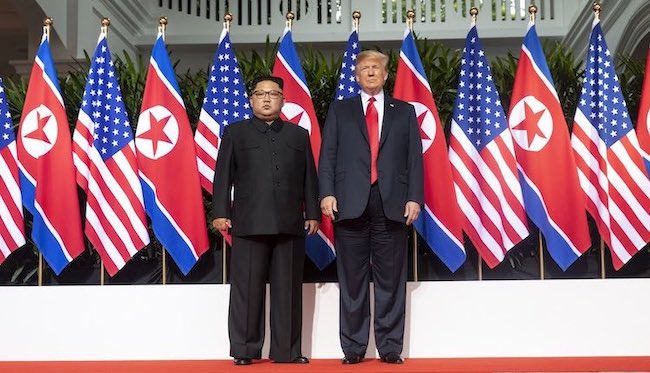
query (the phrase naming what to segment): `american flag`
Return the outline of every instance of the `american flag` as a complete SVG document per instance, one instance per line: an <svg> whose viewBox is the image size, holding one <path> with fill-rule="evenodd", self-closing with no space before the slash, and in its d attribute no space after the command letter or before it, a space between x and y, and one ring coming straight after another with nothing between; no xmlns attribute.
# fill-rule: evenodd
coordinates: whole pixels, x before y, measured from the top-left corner
<svg viewBox="0 0 650 373"><path fill-rule="evenodd" d="M24 227L24 221L19 183L14 127L6 96L2 79L0 79L0 190L0 218L2 222L0 225L0 264L16 249L25 244Z"/></svg>
<svg viewBox="0 0 650 373"><path fill-rule="evenodd" d="M481 45L475 25L467 35L461 63L460 77L452 120L449 156L452 167L458 202L464 214L464 223L463 228L487 264L492 268L500 263L509 249L529 235L524 209L522 193L516 171L516 163L513 147L513 141L499 96L493 81L487 59Z"/></svg>
<svg viewBox="0 0 650 373"><path fill-rule="evenodd" d="M112 276L118 271L142 248L150 242L147 230L141 185L138 177L133 134L123 100L105 33L102 30L92 60L73 137L73 149L77 183L87 194L85 233L94 248L98 251L108 273Z"/></svg>
<svg viewBox="0 0 650 373"><path fill-rule="evenodd" d="M360 47L358 30L355 28L351 33L348 40L344 54L340 70L339 78L335 94L336 100L341 100L360 94L360 88L356 80L355 71L356 58L360 51Z"/></svg>
<svg viewBox="0 0 650 373"><path fill-rule="evenodd" d="M204 100L194 138L196 145L197 161L202 187L212 195L213 189L213 182L217 156L223 130L228 124L238 121L251 118L251 111L245 86L231 42L228 29L224 27L220 37L219 45L213 59Z"/></svg>
<svg viewBox="0 0 650 373"><path fill-rule="evenodd" d="M649 48L646 60L645 76L643 85L636 129L637 134L647 170L650 175L650 50Z"/></svg>
<svg viewBox="0 0 650 373"><path fill-rule="evenodd" d="M572 143L576 156L580 184L586 197L587 209L596 222L600 235L610 248L614 268L619 269L650 240L650 215L648 211L650 204L650 184L640 152L639 143L633 128L609 51L598 19L595 19L591 33L585 68L585 78L574 120Z"/></svg>

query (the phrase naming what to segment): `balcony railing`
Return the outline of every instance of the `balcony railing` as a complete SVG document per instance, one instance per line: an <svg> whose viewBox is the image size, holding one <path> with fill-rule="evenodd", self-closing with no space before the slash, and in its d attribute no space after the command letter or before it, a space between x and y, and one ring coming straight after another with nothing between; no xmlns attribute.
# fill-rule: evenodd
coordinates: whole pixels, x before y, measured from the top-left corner
<svg viewBox="0 0 650 373"><path fill-rule="evenodd" d="M478 24L482 37L492 38L509 37L523 34L529 18L527 7L531 2L523 0L300 0L148 0L150 13L169 16L170 22L169 34L171 43L213 43L216 30L220 29L224 14L228 12L233 13L233 41L257 43L264 41L268 34L273 39L281 34L287 11L295 13L294 36L295 41L327 42L344 40L350 31L352 21L350 16L355 9L362 12L361 35L364 40L400 40L405 26L406 10L413 9L416 14L416 31L425 37L437 39L460 39L465 37L469 23L469 10L472 5L479 8ZM543 36L564 36L577 11L583 7L585 0L536 0L538 32Z"/></svg>

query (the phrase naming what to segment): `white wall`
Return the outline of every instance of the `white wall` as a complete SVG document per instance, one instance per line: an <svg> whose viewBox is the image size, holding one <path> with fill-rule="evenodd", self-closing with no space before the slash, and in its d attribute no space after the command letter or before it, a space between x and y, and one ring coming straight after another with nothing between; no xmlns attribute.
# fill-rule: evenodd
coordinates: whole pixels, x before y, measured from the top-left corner
<svg viewBox="0 0 650 373"><path fill-rule="evenodd" d="M650 307L650 279L602 280L472 281L410 283L408 287L407 319L404 356L417 357L650 356L650 319L646 316ZM102 286L0 287L1 316L0 361L66 360L224 359L228 359L227 308L229 287L225 285L135 285L129 286ZM328 284L304 284L303 354L315 358L338 358L342 356L338 339L338 285ZM377 356L373 348L369 348L368 356Z"/></svg>

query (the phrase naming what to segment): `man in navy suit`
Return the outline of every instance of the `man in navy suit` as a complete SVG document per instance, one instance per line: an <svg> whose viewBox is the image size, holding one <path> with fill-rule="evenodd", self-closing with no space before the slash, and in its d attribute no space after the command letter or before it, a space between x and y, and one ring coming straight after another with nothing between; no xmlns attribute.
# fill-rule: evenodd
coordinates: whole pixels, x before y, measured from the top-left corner
<svg viewBox="0 0 650 373"><path fill-rule="evenodd" d="M340 286L340 336L345 365L359 363L365 355L368 343L370 322L369 283L372 275L375 295L374 333L381 362L403 364L402 356L405 312L407 261L407 242L408 226L418 217L423 199L423 178L422 147L414 107L408 103L394 99L384 94L383 87L388 76L388 57L380 52L367 50L357 56L355 74L362 91L361 95L331 104L324 127L319 166L319 183L322 212L334 220L337 249L337 269Z"/></svg>

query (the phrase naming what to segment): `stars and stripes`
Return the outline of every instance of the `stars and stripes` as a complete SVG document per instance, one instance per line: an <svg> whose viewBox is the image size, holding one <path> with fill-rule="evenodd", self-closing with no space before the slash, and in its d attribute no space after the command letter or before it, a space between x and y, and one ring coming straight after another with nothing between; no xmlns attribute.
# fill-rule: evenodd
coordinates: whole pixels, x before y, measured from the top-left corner
<svg viewBox="0 0 650 373"><path fill-rule="evenodd" d="M355 27L352 31L347 42L340 69L339 78L334 98L337 100L341 100L360 94L361 90L356 80L355 71L356 59L361 49L359 41L359 36L358 31Z"/></svg>
<svg viewBox="0 0 650 373"><path fill-rule="evenodd" d="M585 68L585 77L581 94L575 116L572 138L572 147L575 152L580 182L587 204L587 209L596 222L600 235L610 248L614 268L619 269L650 240L650 215L648 209L650 205L650 184L640 152L638 141L632 125L610 54L598 19L595 18L590 38Z"/></svg>
<svg viewBox="0 0 650 373"><path fill-rule="evenodd" d="M2 79L0 79L0 199L0 265L16 249L25 244L24 221L19 183L16 149L16 140L14 132L14 127Z"/></svg>
<svg viewBox="0 0 650 373"><path fill-rule="evenodd" d="M301 126L309 131L312 150L316 166L318 163L318 158L320 153L321 139L320 129L307 83L292 38L291 29L286 27L279 45L273 68L273 75L280 77L284 80L284 90L285 103L283 107L281 116L283 119ZM322 216L320 228L318 234L307 236L306 241L306 252L309 257L321 270L335 259L334 240L334 232L331 220L327 216Z"/></svg>
<svg viewBox="0 0 650 373"><path fill-rule="evenodd" d="M208 247L206 224L194 142L192 136L192 131L172 65L167 52L162 33L159 33L152 51L136 134L137 162L143 190L145 209L152 222L152 226L156 236L184 274L188 273Z"/></svg>
<svg viewBox="0 0 650 373"><path fill-rule="evenodd" d="M196 146L198 168L202 187L212 195L217 155L224 128L231 123L242 120L250 119L252 114L244 81L242 77L235 53L232 47L228 29L224 27L220 37L218 46L210 70L207 87L194 138Z"/></svg>
<svg viewBox="0 0 650 373"><path fill-rule="evenodd" d="M49 47L49 30L44 26L44 32L31 73L18 132L17 151L23 205L33 216L31 237L53 271L58 274L85 249L84 245L72 153L71 137L69 130L68 121L54 64Z"/></svg>
<svg viewBox="0 0 650 373"><path fill-rule="evenodd" d="M484 260L492 269L504 259L506 252L528 235L528 231L521 189L517 176L513 142L499 96L493 81L487 59L481 45L476 28L474 24L468 33L462 55L460 76L452 119L449 157L452 167L457 199L464 216L463 228Z"/></svg>
<svg viewBox="0 0 650 373"><path fill-rule="evenodd" d="M427 244L439 257L451 271L456 271L466 259L462 231L462 216L457 204L449 201L456 201L456 196L444 133L442 129L437 108L411 31L407 27L401 49L395 82L394 97L411 103L415 108L422 142L424 173L424 207L414 226L419 234L424 238Z"/></svg>
<svg viewBox="0 0 650 373"><path fill-rule="evenodd" d="M579 186L575 160L571 148L566 122L541 45L537 36L535 25L531 22L524 40L517 67L509 117L509 124L514 138L515 152L526 212L544 236L547 249L551 256L564 271L592 245L588 229L584 200Z"/></svg>
<svg viewBox="0 0 650 373"><path fill-rule="evenodd" d="M109 275L113 276L118 271L142 248L149 243L143 200L142 189L138 175L133 134L112 59L105 32L101 31L95 52L92 57L91 64L73 137L73 148L77 182L87 195L85 233L92 245L98 252Z"/></svg>

